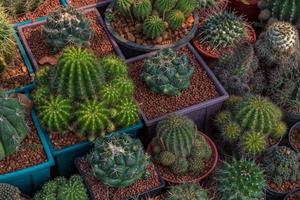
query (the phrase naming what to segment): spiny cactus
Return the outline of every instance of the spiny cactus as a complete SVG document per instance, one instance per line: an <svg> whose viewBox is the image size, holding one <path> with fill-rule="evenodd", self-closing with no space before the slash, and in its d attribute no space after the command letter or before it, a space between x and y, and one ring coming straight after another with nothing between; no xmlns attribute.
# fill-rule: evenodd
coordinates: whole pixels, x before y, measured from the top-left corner
<svg viewBox="0 0 300 200"><path fill-rule="evenodd" d="M141 73L141 77L152 92L166 95L179 96L181 93L181 91L188 88L190 84L190 80L192 77L194 70L193 66L189 62L189 58L185 55L177 55L177 53L171 49L166 49L161 51L156 55L150 58L145 59L143 72Z"/></svg>
<svg viewBox="0 0 300 200"><path fill-rule="evenodd" d="M100 90L100 91L99 95L101 100L105 103L109 105L113 105L119 101L121 97L119 90L119 89L111 84L105 84Z"/></svg>
<svg viewBox="0 0 300 200"><path fill-rule="evenodd" d="M138 108L136 104L133 100L129 98L126 98L121 100L115 105L116 113L114 120L118 126L125 128L132 125L138 121L139 117L139 112Z"/></svg>
<svg viewBox="0 0 300 200"><path fill-rule="evenodd" d="M42 3L45 1L43 0L6 0L2 0L1 3L2 5L5 9L10 15L10 16L17 17L28 12L33 11Z"/></svg>
<svg viewBox="0 0 300 200"><path fill-rule="evenodd" d="M222 135L223 136L225 140L232 142L233 142L237 140L238 140L242 133L242 129L238 123L234 122L230 122L221 126L220 127Z"/></svg>
<svg viewBox="0 0 300 200"><path fill-rule="evenodd" d="M176 29L180 27L183 23L185 19L185 17L183 13L179 10L172 10L168 15L167 20L169 24L172 29Z"/></svg>
<svg viewBox="0 0 300 200"><path fill-rule="evenodd" d="M42 32L45 37L46 41L49 46L54 48L58 50L62 49L67 46L72 45L79 47L88 47L90 44L89 40L90 40L92 36L92 32L89 20L85 18L85 15L81 12L70 6L65 8L60 8L60 9L49 14L46 19L46 24L42 26Z"/></svg>
<svg viewBox="0 0 300 200"><path fill-rule="evenodd" d="M267 141L265 137L266 137L265 135L259 132L251 131L249 131L245 133L241 140L241 143L242 149L246 155L254 156L260 154L266 150L267 146Z"/></svg>
<svg viewBox="0 0 300 200"><path fill-rule="evenodd" d="M185 15L186 16L190 15L195 9L196 7L197 9L198 4L198 0L177 0L176 9L177 9L183 12Z"/></svg>
<svg viewBox="0 0 300 200"><path fill-rule="evenodd" d="M88 157L88 161L92 169L93 175L100 181L104 184L116 188L120 188L129 186L133 184L137 181L141 179L145 179L148 175L147 167L150 163L150 159L144 152L143 147L140 140L131 138L131 137L125 135L121 136L114 136L105 138L102 140L96 140L95 147L91 154Z"/></svg>
<svg viewBox="0 0 300 200"><path fill-rule="evenodd" d="M128 75L128 71L127 66L124 62L123 60L114 55L110 55L105 57L104 56L101 60L100 58L100 65L102 68L108 81L112 80L114 78L122 76L126 76Z"/></svg>
<svg viewBox="0 0 300 200"><path fill-rule="evenodd" d="M120 95L122 95L122 97L132 97L134 92L134 85L132 81L132 80L127 77L118 77L112 80L112 85L119 90Z"/></svg>
<svg viewBox="0 0 300 200"><path fill-rule="evenodd" d="M210 8L216 5L217 1L215 0L199 0L198 3L198 7L201 8Z"/></svg>
<svg viewBox="0 0 300 200"><path fill-rule="evenodd" d="M15 152L22 142L27 135L29 130L26 125L24 110L24 107L19 103L17 99L11 98L8 97L3 90L0 89L0 131L0 160L4 159L7 156Z"/></svg>
<svg viewBox="0 0 300 200"><path fill-rule="evenodd" d="M121 14L128 17L129 16L131 16L131 6L133 5L134 1L135 0L117 0L116 3L116 8L119 9L117 10L121 12Z"/></svg>
<svg viewBox="0 0 300 200"><path fill-rule="evenodd" d="M150 16L144 21L143 26L143 32L146 37L150 39L154 39L158 37L163 33L165 29L165 25L163 20L158 16L154 15L155 16Z"/></svg>
<svg viewBox="0 0 300 200"><path fill-rule="evenodd" d="M176 4L176 0L155 0L154 2L154 6L155 10L157 10L162 15L167 12L171 11L175 6Z"/></svg>
<svg viewBox="0 0 300 200"><path fill-rule="evenodd" d="M261 79L257 78L259 66L258 58L256 57L253 46L249 43L245 43L238 46L231 51L221 55L220 59L213 65L213 69L215 73L225 88L230 94L243 95L251 93L261 93L264 89L265 84L264 77ZM259 85L261 87L255 87Z"/></svg>
<svg viewBox="0 0 300 200"><path fill-rule="evenodd" d="M264 193L263 191L265 184L264 175L262 169L253 162L253 161L243 159L239 160L234 160L229 163L225 163L221 168L217 177L217 186L218 196L220 200L226 200L230 199L234 200L238 200L242 199L247 200L259 199L263 197Z"/></svg>
<svg viewBox="0 0 300 200"><path fill-rule="evenodd" d="M132 7L132 12L134 16L137 20L142 21L146 19L151 14L152 10L152 4L150 0L134 0Z"/></svg>
<svg viewBox="0 0 300 200"><path fill-rule="evenodd" d="M96 136L104 137L106 132L111 132L115 130L115 125L112 123L111 118L115 116L116 112L114 109L110 109L106 107L105 103L97 101L96 99L91 99L93 100L87 100L79 105L75 114L76 121L75 123L77 127L77 128L83 135L87 135L89 140L93 141L94 139L95 141Z"/></svg>
<svg viewBox="0 0 300 200"><path fill-rule="evenodd" d="M0 6L0 52L1 66L3 69L7 66L6 65L10 64L12 57L13 51L15 47L15 42L13 34L14 31L12 26L8 20L8 17L2 9Z"/></svg>
<svg viewBox="0 0 300 200"><path fill-rule="evenodd" d="M208 200L208 191L207 191L199 186L198 184L180 184L182 185L173 186L172 185L168 191L167 190L167 195L166 200L184 200L182 199L189 200Z"/></svg>
<svg viewBox="0 0 300 200"><path fill-rule="evenodd" d="M15 187L12 185L11 185L4 183L0 183L0 199L3 200L21 200L21 194L20 190L16 187Z"/></svg>
<svg viewBox="0 0 300 200"><path fill-rule="evenodd" d="M284 67L288 66L296 61L297 62L300 58L300 46L298 33L295 27L288 23L284 22L276 22L268 26L266 31L261 34L260 35L256 43L256 47L257 55L260 60L264 66L271 67L281 66Z"/></svg>
<svg viewBox="0 0 300 200"><path fill-rule="evenodd" d="M48 99L50 95L50 91L48 87L44 86L39 86L35 89L34 89L31 95L33 101L35 105L39 106L40 105L44 103Z"/></svg>
<svg viewBox="0 0 300 200"><path fill-rule="evenodd" d="M61 96L50 96L49 100L42 101L38 107L38 113L42 123L46 129L50 131L51 132L57 132L62 133L68 130L70 121L71 119L71 115L72 107L70 101L69 101Z"/></svg>
<svg viewBox="0 0 300 200"><path fill-rule="evenodd" d="M199 41L210 49L217 50L236 47L239 43L244 41L246 36L246 31L247 29L244 20L240 17L229 11L224 11L222 12L213 12L205 21L199 32L198 39Z"/></svg>
<svg viewBox="0 0 300 200"><path fill-rule="evenodd" d="M56 74L55 81L53 81L53 86L59 94L66 96L73 100L85 99L94 96L98 92L103 81L103 73L100 67L94 54L85 49L73 47L69 47L63 51L63 54L59 58L58 63L56 67Z"/></svg>
<svg viewBox="0 0 300 200"><path fill-rule="evenodd" d="M294 181L300 181L300 154L295 152L291 149L287 147L283 146L277 146L269 149L263 157L262 164L266 174L269 180L276 184L281 185L287 182Z"/></svg>

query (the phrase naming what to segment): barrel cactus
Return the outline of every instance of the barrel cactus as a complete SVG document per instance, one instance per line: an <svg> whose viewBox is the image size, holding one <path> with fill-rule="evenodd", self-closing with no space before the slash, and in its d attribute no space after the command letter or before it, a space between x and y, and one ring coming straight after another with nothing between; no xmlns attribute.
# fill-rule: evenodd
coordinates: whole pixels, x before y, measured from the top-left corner
<svg viewBox="0 0 300 200"><path fill-rule="evenodd" d="M115 85L109 84L105 84L100 90L100 91L99 95L101 100L105 103L109 105L113 105L119 101L121 96L120 95L119 89L114 86Z"/></svg>
<svg viewBox="0 0 300 200"><path fill-rule="evenodd" d="M185 17L183 13L179 10L172 10L168 15L167 20L169 24L172 29L176 29L180 27L183 23L185 19Z"/></svg>
<svg viewBox="0 0 300 200"><path fill-rule="evenodd" d="M266 137L265 135L259 132L253 131L249 131L245 133L241 140L241 145L243 152L244 150L245 155L251 155L249 156L258 155L264 152L267 148L267 141L265 137Z"/></svg>
<svg viewBox="0 0 300 200"><path fill-rule="evenodd" d="M128 75L128 71L127 66L124 62L123 60L114 55L110 55L100 59L100 65L103 70L105 74L106 79L109 81L113 79L114 78L122 76L126 76Z"/></svg>
<svg viewBox="0 0 300 200"><path fill-rule="evenodd" d="M175 6L176 4L176 0L158 0L154 1L154 9L156 9L158 11L162 14L166 12L168 12L172 10Z"/></svg>
<svg viewBox="0 0 300 200"><path fill-rule="evenodd" d="M218 196L220 200L226 200L230 199L235 200L247 200L260 199L265 195L263 190L266 184L264 178L264 174L263 170L252 161L243 159L240 160L234 160L228 163L224 163L219 172L217 179L217 188Z"/></svg>
<svg viewBox="0 0 300 200"><path fill-rule="evenodd" d="M21 200L21 194L20 190L16 187L15 186L4 183L0 183L0 195L1 199L6 200Z"/></svg>
<svg viewBox="0 0 300 200"><path fill-rule="evenodd" d="M152 10L152 4L150 0L134 0L132 7L132 12L136 20L137 19L138 21L142 21L146 19L151 14Z"/></svg>
<svg viewBox="0 0 300 200"><path fill-rule="evenodd" d="M49 98L50 94L51 96L49 88L45 86L39 86L35 88L31 94L32 99L34 103L37 107L44 103Z"/></svg>
<svg viewBox="0 0 300 200"><path fill-rule="evenodd" d="M52 87L57 90L58 94L65 96L73 100L79 100L88 98L96 95L98 92L102 84L104 79L102 69L99 65L96 58L94 54L90 52L86 49L74 47L69 47L64 50L62 55L59 57L57 66L56 67L56 76Z"/></svg>
<svg viewBox="0 0 300 200"><path fill-rule="evenodd" d="M161 51L156 55L151 58L145 59L143 72L141 73L141 77L152 92L166 95L177 96L181 95L181 91L187 89L190 85L190 80L192 77L194 70L193 66L189 62L189 58L185 55L177 55L177 53L171 49L166 49Z"/></svg>
<svg viewBox="0 0 300 200"><path fill-rule="evenodd" d="M119 91L123 98L124 97L132 97L134 92L134 85L132 81L132 80L127 77L117 77L112 80L112 85L119 90Z"/></svg>
<svg viewBox="0 0 300 200"><path fill-rule="evenodd" d="M176 6L176 10L177 9L183 12L185 15L186 16L190 15L195 9L196 7L197 9L198 4L198 0L177 0Z"/></svg>
<svg viewBox="0 0 300 200"><path fill-rule="evenodd" d="M129 98L126 98L121 100L117 103L116 104L115 108L116 110L116 114L114 118L116 120L114 120L119 127L125 128L132 125L138 121L139 119L139 112L138 108L136 104L133 100Z"/></svg>
<svg viewBox="0 0 300 200"><path fill-rule="evenodd" d="M127 17L130 16L131 16L131 8L134 2L134 0L117 0L116 3L116 7L121 14Z"/></svg>
<svg viewBox="0 0 300 200"><path fill-rule="evenodd" d="M15 47L15 40L13 34L14 31L12 26L8 20L8 17L2 9L1 7L0 10L0 58L1 64L0 68L2 68L2 72L6 66L11 62L13 51Z"/></svg>
<svg viewBox="0 0 300 200"><path fill-rule="evenodd" d="M173 186L167 191L166 200L184 200L182 199L189 200L208 200L208 191L202 188L197 184L183 184L181 185Z"/></svg>
<svg viewBox="0 0 300 200"><path fill-rule="evenodd" d="M24 111L24 107L19 103L17 99L11 98L8 97L3 90L0 89L0 131L0 160L3 160L7 156L15 152L21 144L27 135L29 131L26 124Z"/></svg>
<svg viewBox="0 0 300 200"><path fill-rule="evenodd" d="M100 181L104 184L116 188L121 188L129 186L133 184L137 181L148 177L148 173L147 168L150 163L150 159L144 152L142 144L139 139L134 139L125 135L120 136L114 136L105 138L102 140L97 140L95 144L95 148L88 157L88 161L91 167L94 176Z"/></svg>
<svg viewBox="0 0 300 200"><path fill-rule="evenodd" d="M143 32L146 38L153 39L154 39L162 35L162 34L165 30L165 26L164 22L159 16L153 15L154 16L149 16L143 23Z"/></svg>
<svg viewBox="0 0 300 200"><path fill-rule="evenodd" d="M42 32L45 37L46 42L49 46L54 48L60 50L67 46L72 45L80 47L88 47L90 44L89 40L90 40L92 36L92 32L89 20L85 18L85 15L81 12L70 6L68 7L62 8L49 14L46 19L46 24L42 26Z"/></svg>

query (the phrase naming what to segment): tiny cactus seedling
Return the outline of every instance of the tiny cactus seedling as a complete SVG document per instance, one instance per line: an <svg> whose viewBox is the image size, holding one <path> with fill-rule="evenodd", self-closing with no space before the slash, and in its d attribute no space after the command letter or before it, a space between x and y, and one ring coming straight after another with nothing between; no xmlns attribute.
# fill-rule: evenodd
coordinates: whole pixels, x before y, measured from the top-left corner
<svg viewBox="0 0 300 200"><path fill-rule="evenodd" d="M210 199L208 197L208 191L202 188L197 184L183 184L181 185L173 186L167 191L166 200L206 200Z"/></svg>
<svg viewBox="0 0 300 200"><path fill-rule="evenodd" d="M128 74L128 72L127 65L121 59L114 55L110 55L105 57L100 60L100 65L104 72L107 80L109 81L116 77L125 76L125 78Z"/></svg>
<svg viewBox="0 0 300 200"><path fill-rule="evenodd" d="M162 35L162 34L165 30L165 26L164 22L159 16L153 15L154 16L150 16L144 21L143 26L143 32L146 37L150 39L154 39Z"/></svg>
<svg viewBox="0 0 300 200"><path fill-rule="evenodd" d="M138 121L139 117L139 112L138 108L136 104L133 100L129 98L124 98L126 99L121 100L117 103L115 108L116 110L115 121L118 126L125 128L132 125Z"/></svg>
<svg viewBox="0 0 300 200"><path fill-rule="evenodd" d="M16 187L15 186L4 183L0 183L0 199L3 200L21 200L21 194L20 190Z"/></svg>

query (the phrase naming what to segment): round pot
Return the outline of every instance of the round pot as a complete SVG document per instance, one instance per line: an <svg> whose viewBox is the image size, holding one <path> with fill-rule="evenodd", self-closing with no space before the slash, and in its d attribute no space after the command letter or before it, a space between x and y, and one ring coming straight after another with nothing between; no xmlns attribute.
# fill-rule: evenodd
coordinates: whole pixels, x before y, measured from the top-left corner
<svg viewBox="0 0 300 200"><path fill-rule="evenodd" d="M289 197L294 194L299 193L300 193L300 189L297 189L291 192L285 196L284 200L288 200Z"/></svg>
<svg viewBox="0 0 300 200"><path fill-rule="evenodd" d="M233 9L240 15L245 16L245 17L249 22L253 22L258 20L259 10L259 8L257 6L257 0L251 0L249 5L245 4L240 1L236 0L232 0L230 6Z"/></svg>
<svg viewBox="0 0 300 200"><path fill-rule="evenodd" d="M216 11L224 11L227 7L229 3L228 2L230 1L226 0L217 0L217 4L213 7L209 8L198 9L198 13L200 18L203 18L210 14L211 12Z"/></svg>
<svg viewBox="0 0 300 200"><path fill-rule="evenodd" d="M288 136L289 145L294 151L299 152L299 150L292 144L291 139L291 135L294 128L299 127L300 129L300 122L298 122L292 126L289 131Z"/></svg>
<svg viewBox="0 0 300 200"><path fill-rule="evenodd" d="M211 166L205 173L192 178L193 179L182 181L167 178L158 168L158 170L162 178L166 181L170 183L176 184L189 183L197 183L209 176L215 168L217 164L218 160L218 152L216 146L212 140L206 135L199 131L196 133L204 137L211 148L212 152L212 157ZM147 153L151 156L153 151L152 147L152 143L151 141L147 148Z"/></svg>
<svg viewBox="0 0 300 200"><path fill-rule="evenodd" d="M146 45L148 46L138 44L130 41L120 36L112 27L110 22L104 18L105 24L111 36L115 39L117 43L131 50L138 52L144 52L142 53L149 52L159 50L167 48L175 48L183 45L187 43L194 38L198 28L199 17L197 11L193 13L194 20L194 24L190 32L183 38L179 40L172 44L162 45ZM112 2L108 7L105 12L112 12L114 3Z"/></svg>

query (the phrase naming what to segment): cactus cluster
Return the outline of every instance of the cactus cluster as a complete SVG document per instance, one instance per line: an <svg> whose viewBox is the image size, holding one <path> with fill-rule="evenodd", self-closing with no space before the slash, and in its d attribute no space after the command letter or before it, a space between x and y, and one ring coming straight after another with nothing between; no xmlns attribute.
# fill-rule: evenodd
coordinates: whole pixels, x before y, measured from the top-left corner
<svg viewBox="0 0 300 200"><path fill-rule="evenodd" d="M139 139L134 139L130 137L125 135L115 136L96 141L94 149L88 157L88 161L91 168L94 176L100 181L104 184L116 188L121 188L129 186L133 184L137 181L148 177L148 173L147 168L150 163L150 159L144 152L142 144Z"/></svg>
<svg viewBox="0 0 300 200"><path fill-rule="evenodd" d="M165 95L178 96L180 95L182 90L184 90L188 88L190 84L190 80L192 77L194 70L193 66L189 62L189 58L185 55L178 55L174 50L170 49L166 49L161 51L156 55L147 59L145 59L144 63L144 67L142 72L141 77L146 84L152 92L161 94Z"/></svg>
<svg viewBox="0 0 300 200"><path fill-rule="evenodd" d="M217 179L217 188L218 196L220 200L226 200L230 199L235 200L247 200L260 199L264 197L264 188L266 184L264 178L264 173L262 169L252 161L244 159L239 160L234 160L228 163L226 161L220 169Z"/></svg>
<svg viewBox="0 0 300 200"><path fill-rule="evenodd" d="M247 32L247 28L245 23L241 16L237 16L234 12L228 11L223 11L221 12L214 12L204 21L203 25L200 29L199 35L197 37L200 42L208 48L213 50L217 50L231 48L235 47L241 42L245 41L246 36Z"/></svg>
<svg viewBox="0 0 300 200"><path fill-rule="evenodd" d="M41 191L37 192L34 197L34 200L65 200L88 200L89 198L87 192L87 190L80 176L78 175L73 175L67 180L66 178L62 177L58 177L53 180L48 182L43 186Z"/></svg>
<svg viewBox="0 0 300 200"><path fill-rule="evenodd" d="M9 98L4 91L0 89L0 131L0 160L4 159L7 156L15 152L21 144L27 135L29 131L25 120L24 107L19 103L17 99L13 98Z"/></svg>
<svg viewBox="0 0 300 200"><path fill-rule="evenodd" d="M265 78L262 72L259 68L259 64L258 59L255 54L253 46L249 43L245 43L233 49L233 51L224 53L217 62L213 64L213 69L216 75L222 83L225 88L230 94L239 95L243 95L251 93L255 93L260 94L265 88Z"/></svg>
<svg viewBox="0 0 300 200"><path fill-rule="evenodd" d="M282 115L281 110L275 105L267 99L260 96L244 96L246 97L241 97L229 106L223 111L216 115L216 124L220 131L224 140L228 141L232 144L238 142L239 146L244 154L251 157L256 156L264 152L268 146L268 137L276 139L280 139L286 132L287 128L285 124L281 121Z"/></svg>
<svg viewBox="0 0 300 200"><path fill-rule="evenodd" d="M21 194L20 190L16 187L15 187L12 185L11 185L4 183L0 183L0 199L5 200L21 200Z"/></svg>
<svg viewBox="0 0 300 200"><path fill-rule="evenodd" d="M89 40L91 39L92 33L89 20L85 18L84 14L72 7L65 7L67 8L62 8L49 14L46 19L46 24L42 26L42 32L45 38L47 44L51 47L55 48L56 50L60 50L68 46L72 45L82 47L88 47L90 44Z"/></svg>
<svg viewBox="0 0 300 200"><path fill-rule="evenodd" d="M157 135L153 141L153 158L160 164L165 167L168 167L171 171L173 173L177 175L182 175L190 172L198 175L202 173L204 169L205 165L204 163L209 160L212 154L211 148L204 137L204 136L197 134L197 130L196 126L193 121L186 117L179 115L173 115L169 116L158 123L156 130Z"/></svg>
<svg viewBox="0 0 300 200"><path fill-rule="evenodd" d="M168 191L167 190L166 200L184 200L182 199L189 200L208 200L208 191L202 188L197 184L180 184L182 185L173 186L172 185Z"/></svg>
<svg viewBox="0 0 300 200"><path fill-rule="evenodd" d="M267 176L269 180L276 184L281 185L287 182L296 181L300 181L300 154L295 152L291 149L287 147L283 146L277 146L269 149L263 157L262 162L263 167Z"/></svg>
<svg viewBox="0 0 300 200"><path fill-rule="evenodd" d="M260 35L256 43L256 49L257 55L263 65L269 67L275 67L279 66L285 67L285 65L291 65L296 61L300 59L300 48L299 37L297 29L292 25L286 22L276 22L267 27L266 31L261 34Z"/></svg>
<svg viewBox="0 0 300 200"><path fill-rule="evenodd" d="M10 16L17 17L24 14L35 10L40 4L44 2L44 0L2 0L1 3L1 4L9 14Z"/></svg>

